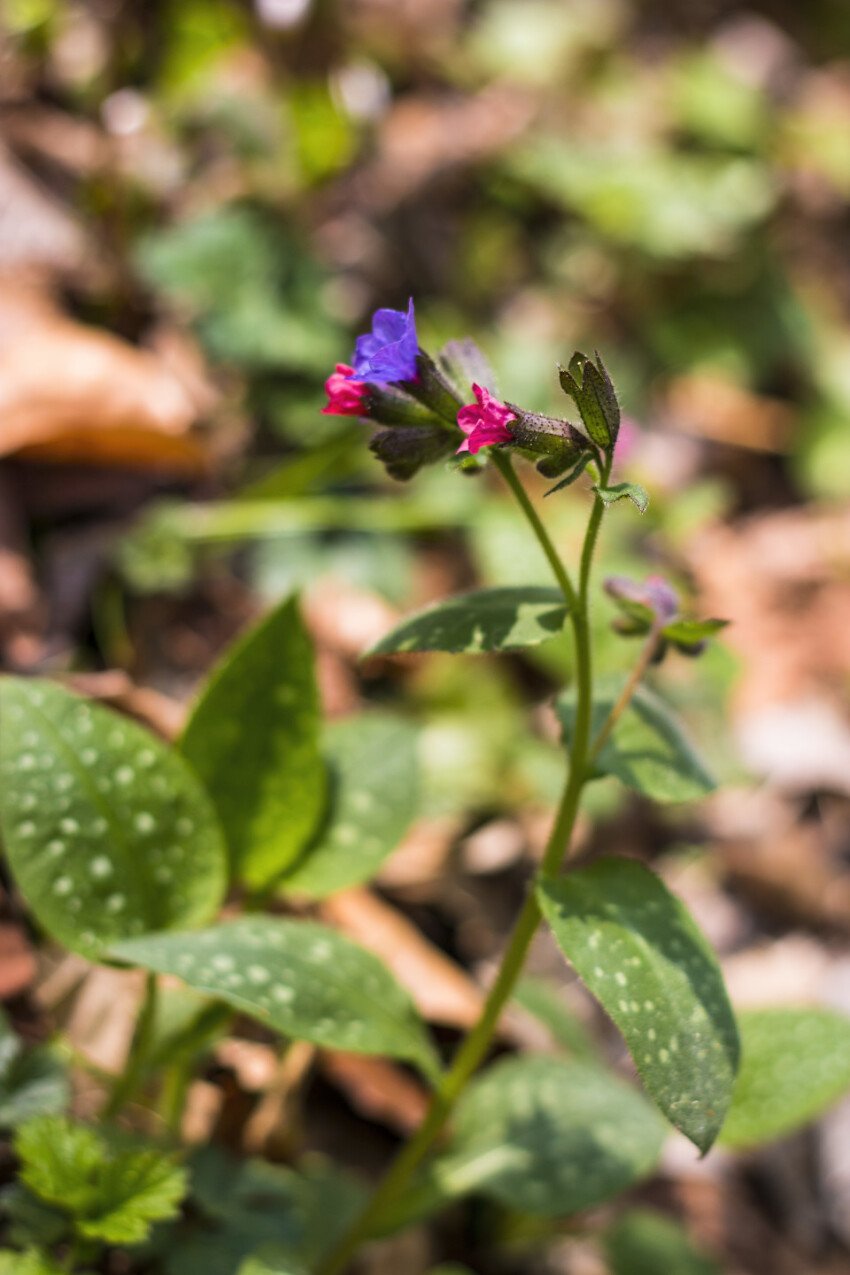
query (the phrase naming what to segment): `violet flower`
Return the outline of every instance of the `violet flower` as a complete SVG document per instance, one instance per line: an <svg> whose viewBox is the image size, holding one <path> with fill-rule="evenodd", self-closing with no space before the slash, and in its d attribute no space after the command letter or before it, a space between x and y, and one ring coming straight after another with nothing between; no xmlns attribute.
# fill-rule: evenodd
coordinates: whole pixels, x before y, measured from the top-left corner
<svg viewBox="0 0 850 1275"><path fill-rule="evenodd" d="M413 302L411 298L407 313L385 308L377 310L373 316L371 333L357 337L354 358L354 367L350 378L365 382L384 383L416 380L418 376L417 361L418 345Z"/></svg>

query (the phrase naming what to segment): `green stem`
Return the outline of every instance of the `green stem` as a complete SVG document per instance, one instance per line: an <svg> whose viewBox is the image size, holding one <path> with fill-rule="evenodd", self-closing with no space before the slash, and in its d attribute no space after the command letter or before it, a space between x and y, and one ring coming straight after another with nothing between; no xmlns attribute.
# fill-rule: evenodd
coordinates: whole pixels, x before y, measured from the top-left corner
<svg viewBox="0 0 850 1275"><path fill-rule="evenodd" d="M620 718L628 706L636 690L646 673L658 648L658 644L661 634L661 625L656 624L651 631L648 639L626 682L620 695L611 709L589 751L588 764L592 763L607 741Z"/></svg>
<svg viewBox="0 0 850 1275"><path fill-rule="evenodd" d="M157 1007L157 982L155 973L147 973L145 994L129 1055L124 1071L118 1076L109 1098L101 1114L104 1119L113 1120L137 1091L145 1068L153 1037Z"/></svg>
<svg viewBox="0 0 850 1275"><path fill-rule="evenodd" d="M461 1045L448 1072L434 1094L423 1123L395 1159L360 1218L320 1267L319 1275L341 1275L360 1246L376 1232L389 1207L398 1198L433 1145L467 1083L488 1052L502 1012L513 991L541 917L535 892L530 891L514 926L496 978L488 994L480 1018ZM578 594L529 498L514 472L509 455L495 450L492 457L525 514L570 605L576 644L577 713L568 778L541 865L541 876L553 875L559 868L573 832L586 775L592 704L592 671L586 601L590 569L604 504L598 497L586 532L582 558L582 585Z"/></svg>
<svg viewBox="0 0 850 1275"><path fill-rule="evenodd" d="M557 581L572 612L576 610L578 603L578 598L574 587L566 569L525 489L514 471L510 453L494 449L491 455L492 459L517 501L532 529L551 567Z"/></svg>

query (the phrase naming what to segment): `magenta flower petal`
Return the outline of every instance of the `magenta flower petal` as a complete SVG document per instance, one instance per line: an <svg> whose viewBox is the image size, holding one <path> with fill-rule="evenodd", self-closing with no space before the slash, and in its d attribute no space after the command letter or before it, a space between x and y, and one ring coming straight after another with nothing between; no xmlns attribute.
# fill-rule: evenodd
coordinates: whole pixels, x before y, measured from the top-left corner
<svg viewBox="0 0 850 1275"><path fill-rule="evenodd" d="M334 373L325 381L325 389L328 396L328 403L322 410L322 414L349 416L360 416L366 413L364 396L368 386L357 380L351 379L354 369L348 365L339 362Z"/></svg>
<svg viewBox="0 0 850 1275"><path fill-rule="evenodd" d="M457 450L458 453L465 452L475 454L483 447L495 444L502 444L513 440L513 435L507 424L517 418L508 406L494 397L486 388L473 384L473 391L478 403L465 406L459 410L457 418L458 424L467 437Z"/></svg>

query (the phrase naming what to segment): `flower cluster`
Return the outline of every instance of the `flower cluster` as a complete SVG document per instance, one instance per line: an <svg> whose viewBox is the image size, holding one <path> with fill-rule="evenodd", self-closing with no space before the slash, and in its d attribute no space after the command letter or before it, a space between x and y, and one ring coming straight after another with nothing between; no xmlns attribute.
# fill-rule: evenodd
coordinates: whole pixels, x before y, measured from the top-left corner
<svg viewBox="0 0 850 1275"><path fill-rule="evenodd" d="M560 373L561 384L578 408L580 421L574 422L530 413L496 397L493 376L484 358L471 341L451 342L434 359L419 347L413 299L405 311L382 308L374 313L371 331L357 338L351 365L340 363L325 384L328 400L323 413L363 417L382 427L369 445L394 477L409 478L423 465L456 454L460 467L478 468L478 453L492 447L512 447L536 461L542 475L561 479L554 491L574 482L590 463L599 475L609 471L620 428L620 413L611 381L597 354L595 362L578 352Z"/></svg>

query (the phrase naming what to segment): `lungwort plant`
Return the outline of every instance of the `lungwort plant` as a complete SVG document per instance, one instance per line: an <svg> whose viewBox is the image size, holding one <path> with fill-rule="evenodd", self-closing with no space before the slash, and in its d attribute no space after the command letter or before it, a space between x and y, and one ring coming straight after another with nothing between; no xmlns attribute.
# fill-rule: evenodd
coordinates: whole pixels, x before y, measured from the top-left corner
<svg viewBox="0 0 850 1275"><path fill-rule="evenodd" d="M706 1154L719 1136L744 1147L784 1132L820 1112L848 1083L848 1021L825 1011L767 1011L735 1020L715 954L681 901L642 863L616 855L570 863L574 827L585 787L607 775L657 803L693 801L712 791L713 779L662 695L645 678L673 651L697 655L723 622L687 617L665 580L610 578L603 585L618 607L617 631L641 643L629 673L595 679L589 621L597 540L606 514L624 501L645 510L647 493L614 474L621 421L616 394L602 360L576 353L559 375L570 408L564 420L541 416L498 398L493 374L472 342L452 342L434 359L419 348L412 303L407 312L377 311L371 333L359 339L352 366L340 364L328 381L328 411L360 417L377 426L370 447L397 479L439 460L463 471L496 468L551 566L553 587L506 586L456 596L408 618L377 642L370 655L436 651L464 654L522 650L565 632L572 638L574 677L554 702L567 756L564 787L539 869L523 900L478 1021L449 1059L442 1056L406 990L374 954L311 916L311 902L371 879L402 837L417 811L416 733L405 717L375 710L321 727L310 642L294 599L288 599L228 652L202 689L176 747L56 681L7 677L0 681L0 827L16 885L44 933L88 961L146 971L146 990L126 1071L111 1079L99 1130L71 1119L61 1044L28 1053L6 1024L0 1022L0 1124L13 1131L20 1176L3 1198L9 1272L91 1269L109 1247L146 1244L144 1262L176 1275L184 1271L341 1275L364 1244L471 1192L526 1213L561 1218L609 1200L652 1172L671 1126ZM287 1041L392 1058L416 1070L431 1093L427 1114L368 1199L361 1183L333 1170L185 1156L178 1142L184 1099L199 1058L236 1015L252 1017ZM552 989L520 977L532 938L544 919L572 967L623 1035L640 1082L622 1079L579 1037ZM519 473L530 462L552 483L549 495L588 502L583 547L576 562L563 562ZM503 1010L515 995L567 1045L561 1053L506 1056L486 1066ZM640 1214L617 1223L610 1250L624 1253L636 1235L681 1253L681 1241ZM131 1101L156 1111L145 1143L116 1121ZM192 1200L188 1235L178 1216L187 1189Z"/></svg>

